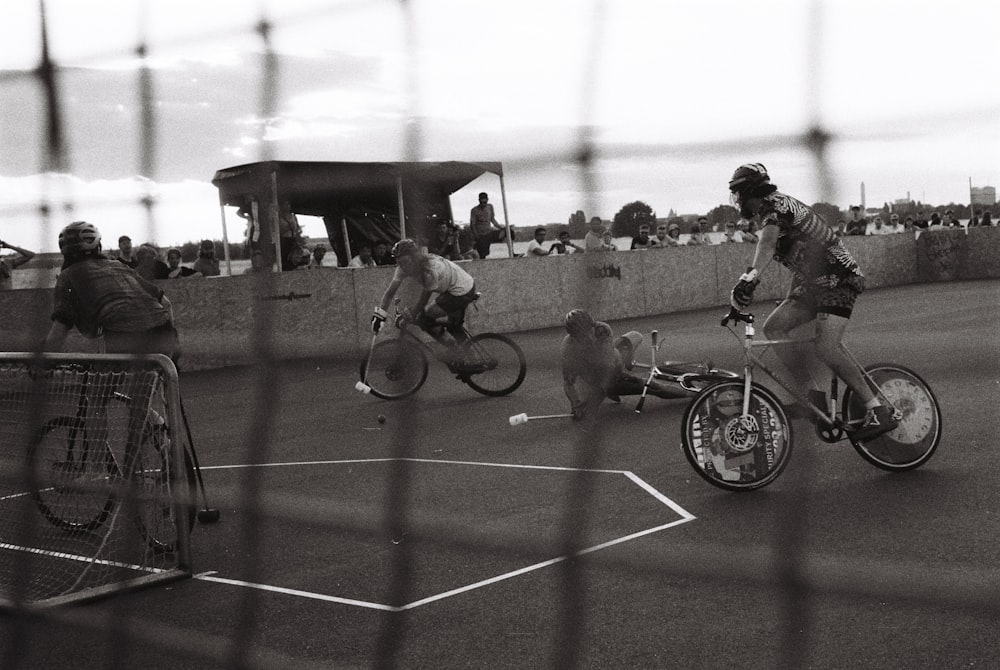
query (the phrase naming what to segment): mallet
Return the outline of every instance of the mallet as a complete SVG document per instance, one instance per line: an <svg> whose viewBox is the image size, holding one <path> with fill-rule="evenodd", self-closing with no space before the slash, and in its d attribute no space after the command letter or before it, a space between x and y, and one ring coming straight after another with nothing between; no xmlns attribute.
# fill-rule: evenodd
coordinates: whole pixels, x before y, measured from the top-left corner
<svg viewBox="0 0 1000 670"><path fill-rule="evenodd" d="M364 394L370 394L371 388L366 382L367 380L372 356L378 333L373 333L369 353L365 360L365 365L363 379L359 381L355 384L355 389Z"/></svg>
<svg viewBox="0 0 1000 670"><path fill-rule="evenodd" d="M569 418L573 416L571 413L546 415L530 416L526 413L522 413L509 417L509 422L511 426L515 426L526 423L530 420L550 419Z"/></svg>

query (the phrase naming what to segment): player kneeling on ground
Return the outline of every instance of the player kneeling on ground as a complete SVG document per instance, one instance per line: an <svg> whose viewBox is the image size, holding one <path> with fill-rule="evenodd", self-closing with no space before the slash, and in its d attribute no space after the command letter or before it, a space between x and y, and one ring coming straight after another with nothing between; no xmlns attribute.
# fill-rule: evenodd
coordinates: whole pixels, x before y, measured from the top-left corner
<svg viewBox="0 0 1000 670"><path fill-rule="evenodd" d="M618 402L619 396L641 394L646 381L625 368L631 366L633 354L643 337L637 331L630 331L613 342L612 328L606 322L596 321L586 310L574 309L565 316L565 326L567 333L561 344L561 362L565 392L575 420L593 417L605 396ZM677 398L676 391L665 386L654 380L649 385L648 393L665 398Z"/></svg>

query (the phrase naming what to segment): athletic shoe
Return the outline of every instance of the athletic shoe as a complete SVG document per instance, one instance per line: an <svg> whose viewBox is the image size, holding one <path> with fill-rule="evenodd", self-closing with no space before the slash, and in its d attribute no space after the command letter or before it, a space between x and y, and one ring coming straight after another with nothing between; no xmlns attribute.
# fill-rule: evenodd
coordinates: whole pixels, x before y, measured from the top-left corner
<svg viewBox="0 0 1000 670"><path fill-rule="evenodd" d="M870 440L894 429L899 426L899 421L893 417L893 409L884 405L881 405L867 410L864 424L850 436L852 440L861 442Z"/></svg>

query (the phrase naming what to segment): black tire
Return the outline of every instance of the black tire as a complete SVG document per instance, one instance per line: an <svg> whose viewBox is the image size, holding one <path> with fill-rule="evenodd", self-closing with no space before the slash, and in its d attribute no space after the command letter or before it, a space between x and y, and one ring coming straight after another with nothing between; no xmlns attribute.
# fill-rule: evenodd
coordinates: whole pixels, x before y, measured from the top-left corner
<svg viewBox="0 0 1000 670"><path fill-rule="evenodd" d="M750 431L741 421L744 387L744 381L724 381L703 390L686 408L682 422L682 448L690 464L699 475L714 486L733 491L745 491L758 489L771 483L780 475L790 459L793 442L792 426L781 404L773 393L756 383L752 384L749 415Z"/></svg>
<svg viewBox="0 0 1000 670"><path fill-rule="evenodd" d="M196 516L196 484L193 464L188 454L184 454L184 479L179 486L174 471L171 467L172 448L169 434L165 426L148 426L144 427L139 454L133 469L132 488L137 497L136 512L136 521L140 531L148 546L156 553L172 553L177 550L178 540L175 502L178 497L182 500L183 517L189 532L193 526Z"/></svg>
<svg viewBox="0 0 1000 670"><path fill-rule="evenodd" d="M114 479L121 476L107 445L90 444L83 420L75 417L60 417L49 421L40 428L28 450L31 495L43 516L55 526L70 531L90 531L103 524L115 507Z"/></svg>
<svg viewBox="0 0 1000 670"><path fill-rule="evenodd" d="M884 470L897 472L915 469L928 461L937 449L942 433L941 411L937 399L926 382L913 371L901 366L892 364L877 364L865 368L881 392L902 414L899 428L864 442L850 441L859 455L874 466ZM855 394L848 390L843 401L843 414L849 426L864 420L865 408Z"/></svg>
<svg viewBox="0 0 1000 670"><path fill-rule="evenodd" d="M518 388L526 377L526 362L523 352L517 344L506 336L490 333L475 335L467 348L467 361L477 366L474 372L460 374L460 378L474 390L482 394L494 397L508 395Z"/></svg>
<svg viewBox="0 0 1000 670"><path fill-rule="evenodd" d="M368 355L360 364L360 378L371 390L371 394L386 400L394 400L406 397L417 391L423 385L428 373L428 361L421 346L400 338L378 342L370 352L370 365Z"/></svg>

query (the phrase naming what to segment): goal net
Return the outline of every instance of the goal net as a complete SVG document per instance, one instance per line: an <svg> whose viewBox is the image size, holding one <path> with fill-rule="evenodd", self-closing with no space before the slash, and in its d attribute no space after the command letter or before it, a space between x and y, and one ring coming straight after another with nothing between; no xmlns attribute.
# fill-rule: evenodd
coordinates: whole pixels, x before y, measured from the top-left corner
<svg viewBox="0 0 1000 670"><path fill-rule="evenodd" d="M190 575L187 540L193 515L191 492L193 474L185 453L176 371L169 358L158 356L0 354L0 606L41 606L91 598Z"/></svg>

